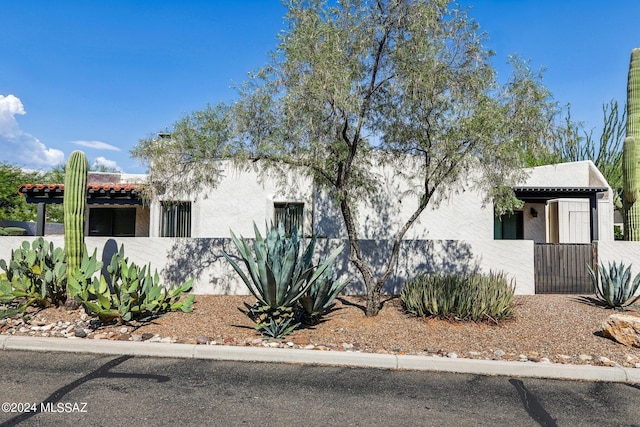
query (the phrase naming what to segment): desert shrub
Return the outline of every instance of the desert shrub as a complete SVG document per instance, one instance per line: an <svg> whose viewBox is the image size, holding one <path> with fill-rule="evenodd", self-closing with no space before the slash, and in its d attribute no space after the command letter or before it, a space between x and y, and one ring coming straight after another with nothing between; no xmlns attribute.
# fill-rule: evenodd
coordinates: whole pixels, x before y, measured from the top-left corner
<svg viewBox="0 0 640 427"><path fill-rule="evenodd" d="M333 300L346 284L333 281L331 274L331 265L342 250L342 245L316 266L312 262L316 240L314 235L301 255L300 246L301 242L296 230L287 237L283 224L269 227L264 239L254 223L255 240L253 248L243 239L231 234L234 243L246 267L248 274L227 253L223 254L258 301L246 313L257 322L256 329L266 336L274 338L279 338L292 332L302 322L303 312L316 321L330 308ZM304 305L300 302L304 297Z"/></svg>
<svg viewBox="0 0 640 427"><path fill-rule="evenodd" d="M4 229L3 227L0 227L0 236L7 236L8 234Z"/></svg>
<svg viewBox="0 0 640 427"><path fill-rule="evenodd" d="M426 274L420 275L407 282L401 293L401 300L407 312L417 316L433 316L475 321L490 320L496 321L512 316L514 307L513 299L515 288L513 281L508 280L505 274L492 272L488 274L475 273L465 274Z"/></svg>
<svg viewBox="0 0 640 427"><path fill-rule="evenodd" d="M627 267L622 263L618 264L614 262L614 264L609 263L607 270L601 263L596 268L597 272L592 269L588 266L596 297L609 307L618 310L624 310L624 308L636 302L640 297L640 295L634 296L640 285L640 273L631 282L631 266Z"/></svg>
<svg viewBox="0 0 640 427"><path fill-rule="evenodd" d="M27 307L34 305L45 307L52 304L61 305L66 299L66 268L64 251L60 248L54 248L53 243L46 241L41 237L36 239L31 244L25 240L20 247L11 251L11 258L8 262L0 258L0 269L4 270L0 277L0 302L4 304L4 308L0 309L0 317L5 317L20 313L24 313Z"/></svg>
<svg viewBox="0 0 640 427"><path fill-rule="evenodd" d="M69 278L69 285L71 292L79 303L83 305L88 314L96 316L103 322L110 322L115 320L119 323L126 323L132 320L149 320L170 311L191 312L195 296L191 295L184 299L181 298L191 290L193 279L179 286L165 286L160 283L157 271L152 275L150 265L141 267L128 260L124 255L124 249L122 245L119 252L114 254L107 268L109 275L109 283L104 276L92 277L93 273L101 268L101 263L96 261L95 256L89 257L84 254L79 273Z"/></svg>
<svg viewBox="0 0 640 427"><path fill-rule="evenodd" d="M3 235L12 236L24 236L28 235L28 233L26 229L19 227L4 227L3 230L5 234Z"/></svg>

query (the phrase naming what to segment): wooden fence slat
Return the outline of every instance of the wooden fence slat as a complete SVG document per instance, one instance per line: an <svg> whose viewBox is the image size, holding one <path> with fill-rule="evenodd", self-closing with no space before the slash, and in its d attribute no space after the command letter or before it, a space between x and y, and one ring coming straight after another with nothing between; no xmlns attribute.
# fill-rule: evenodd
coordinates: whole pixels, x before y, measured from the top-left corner
<svg viewBox="0 0 640 427"><path fill-rule="evenodd" d="M587 266L597 266L597 246L595 242L591 244L536 244L534 250L535 293L592 294L592 285Z"/></svg>

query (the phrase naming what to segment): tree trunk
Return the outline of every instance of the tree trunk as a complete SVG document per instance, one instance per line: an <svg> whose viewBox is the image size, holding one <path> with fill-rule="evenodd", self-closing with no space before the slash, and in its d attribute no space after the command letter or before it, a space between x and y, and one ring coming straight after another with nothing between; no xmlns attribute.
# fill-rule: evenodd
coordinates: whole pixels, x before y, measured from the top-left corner
<svg viewBox="0 0 640 427"><path fill-rule="evenodd" d="M367 298L366 302L365 313L366 317L373 317L378 315L381 307L381 293L379 289L375 288L367 292Z"/></svg>

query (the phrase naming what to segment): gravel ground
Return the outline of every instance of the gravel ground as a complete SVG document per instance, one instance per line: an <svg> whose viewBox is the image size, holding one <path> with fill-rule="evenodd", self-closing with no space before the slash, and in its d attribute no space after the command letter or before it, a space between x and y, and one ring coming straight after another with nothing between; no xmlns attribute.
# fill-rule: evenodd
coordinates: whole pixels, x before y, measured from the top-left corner
<svg viewBox="0 0 640 427"><path fill-rule="evenodd" d="M281 346L331 351L356 351L382 353L433 355L481 359L522 360L545 362L600 365L617 364L628 367L640 367L640 349L627 347L601 336L602 323L613 311L594 304L592 296L560 295L515 296L516 308L514 318L497 324L465 322L411 317L404 313L399 298L388 298L379 316L367 319L362 312L363 299L358 297L343 297L337 302L335 311L328 315L322 324L296 331L281 341L263 341L253 327L252 321L241 311L256 301L250 296L197 295L193 313L170 313L147 324L121 325L96 325L82 310L70 311L60 308L50 308L31 313L30 321L21 324L21 319L9 319L0 323L0 334L44 336L71 336L88 334L84 339L153 340L155 341L225 345ZM629 311L640 316L640 310L636 306Z"/></svg>

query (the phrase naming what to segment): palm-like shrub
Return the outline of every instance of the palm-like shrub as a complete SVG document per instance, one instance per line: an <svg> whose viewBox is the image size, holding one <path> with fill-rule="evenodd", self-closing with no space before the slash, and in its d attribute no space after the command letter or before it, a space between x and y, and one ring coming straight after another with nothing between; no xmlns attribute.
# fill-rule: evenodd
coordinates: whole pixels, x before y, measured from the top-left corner
<svg viewBox="0 0 640 427"><path fill-rule="evenodd" d="M594 288L594 292L597 298L604 302L609 307L618 310L624 310L624 308L636 302L640 298L640 294L634 298L634 296L640 285L640 273L631 282L631 266L625 268L623 263L618 264L614 262L613 264L609 263L607 269L600 263L596 268L597 272L588 266L589 272Z"/></svg>
<svg viewBox="0 0 640 427"><path fill-rule="evenodd" d="M491 273L487 275L478 273L464 274L428 274L420 275L407 282L401 293L401 300L407 312L420 317L431 316L477 321L486 320L491 320L495 321L512 316L514 304L513 299L515 288L513 281L509 281L504 273Z"/></svg>
<svg viewBox="0 0 640 427"><path fill-rule="evenodd" d="M325 280L327 271L343 249L342 245L334 251L317 266L312 263L316 240L314 235L301 255L300 247L301 241L295 229L288 238L283 225L269 227L264 238L254 223L255 240L252 248L248 242L231 232L232 239L244 263L248 275L230 255L225 252L224 256L241 278L252 295L256 297L257 303L248 312L257 322L256 329L265 335L278 338L291 333L299 324L298 302L309 290L319 286L329 286L329 291L315 292L316 298L322 301L317 303L315 298L310 304L311 308L328 306L326 299L337 295L336 288L331 280Z"/></svg>

